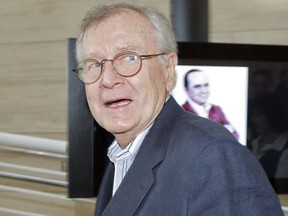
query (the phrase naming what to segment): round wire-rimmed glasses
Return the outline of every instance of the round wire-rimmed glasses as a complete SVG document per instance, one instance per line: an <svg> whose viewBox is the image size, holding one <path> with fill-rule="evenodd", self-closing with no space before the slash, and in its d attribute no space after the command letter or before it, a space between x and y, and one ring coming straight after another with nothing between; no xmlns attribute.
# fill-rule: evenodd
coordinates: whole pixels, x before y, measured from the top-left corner
<svg viewBox="0 0 288 216"><path fill-rule="evenodd" d="M124 77L129 77L134 75L138 73L140 70L142 66L142 60L144 59L148 59L153 57L163 55L167 53L150 54L146 55L140 55L134 52L128 51L124 52L122 52L116 55L115 55L113 59L104 59L100 61L99 61L95 59L87 59L83 61L78 64L76 69L73 69L73 72L75 72L80 80L85 83L88 84L95 82L99 79L103 71L105 61L111 61L113 68L114 71L118 74Z"/></svg>

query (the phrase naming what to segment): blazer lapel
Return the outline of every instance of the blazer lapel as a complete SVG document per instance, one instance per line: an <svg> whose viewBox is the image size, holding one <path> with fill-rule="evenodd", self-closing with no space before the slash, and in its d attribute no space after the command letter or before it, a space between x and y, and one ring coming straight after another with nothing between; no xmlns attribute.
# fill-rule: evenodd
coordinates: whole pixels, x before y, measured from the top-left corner
<svg viewBox="0 0 288 216"><path fill-rule="evenodd" d="M95 214L96 216L100 216L107 205L111 199L112 195L113 184L114 174L114 167L113 163L109 161L106 167L105 173L103 177L100 189L97 195L98 198L99 196L99 199L96 199L96 209Z"/></svg>
<svg viewBox="0 0 288 216"><path fill-rule="evenodd" d="M169 136L173 127L173 117L170 116L177 116L175 109L173 115L170 111L172 106L176 105L175 99L171 99L167 102L168 104L170 100L170 104L166 105L164 109L158 117L150 131L145 138L142 144L138 154L135 159L133 163L125 176L121 184L103 212L102 216L120 215L127 216L132 216L136 212L139 207L152 186L154 177L153 169L164 159L169 140ZM182 110L180 107L177 109Z"/></svg>
<svg viewBox="0 0 288 216"><path fill-rule="evenodd" d="M163 156L159 157L154 153L150 154L144 153L142 148L141 153L139 152L132 165L125 176L121 184L116 192L108 204L106 208L103 213L103 216L120 215L126 216L130 216L134 214L137 209L141 204L142 201L149 190L153 183L153 174L152 169L162 160ZM145 145L150 145L151 143L144 142ZM149 159L144 155L149 155Z"/></svg>

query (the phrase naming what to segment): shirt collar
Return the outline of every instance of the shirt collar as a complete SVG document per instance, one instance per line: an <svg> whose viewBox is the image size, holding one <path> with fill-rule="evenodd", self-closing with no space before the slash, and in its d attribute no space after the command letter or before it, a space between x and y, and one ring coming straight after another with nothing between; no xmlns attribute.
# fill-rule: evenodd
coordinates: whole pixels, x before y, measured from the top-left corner
<svg viewBox="0 0 288 216"><path fill-rule="evenodd" d="M256 139L252 141L252 151L258 158L262 156L265 152L269 150L282 151L285 146L286 142L287 142L288 134L287 132L284 132L273 142L269 144L267 144L259 151L258 147L258 143L261 138L261 136L257 137Z"/></svg>
<svg viewBox="0 0 288 216"><path fill-rule="evenodd" d="M188 100L189 105L195 110L198 115L202 116L207 118L208 116L209 111L212 106L213 105L209 103L203 104L205 105L200 105L195 102L190 98L188 96L187 102Z"/></svg>
<svg viewBox="0 0 288 216"><path fill-rule="evenodd" d="M107 155L112 162L114 163L117 161L119 161L127 159L135 158L147 133L148 133L153 124L152 122L152 124L139 134L133 139L132 140L125 149L122 149L116 139L114 140L108 149Z"/></svg>
<svg viewBox="0 0 288 216"><path fill-rule="evenodd" d="M262 150L262 151L273 150L271 149L278 151L282 151L285 146L288 136L288 133L286 132L282 132L284 133L280 134L278 138L273 142L269 144L265 145L265 146Z"/></svg>

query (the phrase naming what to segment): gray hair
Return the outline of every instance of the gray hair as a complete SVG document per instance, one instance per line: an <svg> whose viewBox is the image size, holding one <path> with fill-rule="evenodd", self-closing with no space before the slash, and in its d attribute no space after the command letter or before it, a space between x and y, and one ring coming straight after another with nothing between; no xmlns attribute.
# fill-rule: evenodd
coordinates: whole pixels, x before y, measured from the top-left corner
<svg viewBox="0 0 288 216"><path fill-rule="evenodd" d="M177 53L177 44L174 32L173 32L171 24L165 16L155 8L148 6L139 6L123 3L119 3L121 4L116 4L97 6L88 11L86 15L82 20L80 26L79 33L76 44L76 51L77 61L80 62L83 60L83 39L86 29L92 24L99 23L105 19L119 13L123 12L123 10L129 10L134 11L142 15L147 18L155 29L155 36L157 47L160 52L173 52Z"/></svg>

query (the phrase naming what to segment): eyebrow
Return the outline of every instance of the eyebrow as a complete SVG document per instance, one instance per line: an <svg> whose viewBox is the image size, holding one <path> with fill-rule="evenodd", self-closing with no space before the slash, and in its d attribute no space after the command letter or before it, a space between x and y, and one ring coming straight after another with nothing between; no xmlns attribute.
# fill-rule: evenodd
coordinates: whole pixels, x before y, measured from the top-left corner
<svg viewBox="0 0 288 216"><path fill-rule="evenodd" d="M197 84L192 86L192 88L198 88L203 86L208 87L209 85L209 83L205 83L203 84Z"/></svg>

